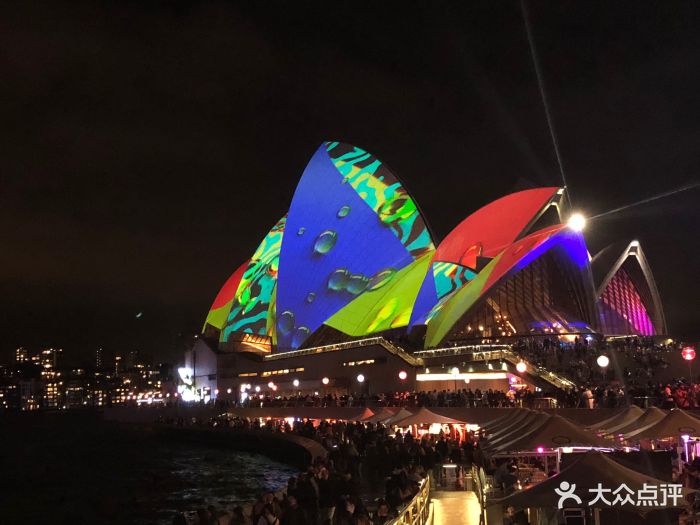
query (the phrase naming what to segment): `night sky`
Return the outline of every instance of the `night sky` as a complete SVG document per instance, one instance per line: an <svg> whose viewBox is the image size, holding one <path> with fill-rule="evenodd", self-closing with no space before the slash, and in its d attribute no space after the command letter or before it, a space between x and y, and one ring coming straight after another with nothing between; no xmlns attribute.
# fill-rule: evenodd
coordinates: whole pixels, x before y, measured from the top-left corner
<svg viewBox="0 0 700 525"><path fill-rule="evenodd" d="M26 2L0 6L0 108L3 125L0 140L0 362L9 360L16 346L58 345L75 361L91 359L98 345L110 352L138 349L159 359L178 360L184 335L197 332L220 285L254 251L263 235L285 212L305 164L322 140L342 140L370 150L391 167L414 195L439 241L463 218L488 201L525 186L561 184L518 2L431 2L409 11L410 3L310 2L185 3L161 2ZM527 4L574 208L592 215L700 180L700 8L696 2L537 2ZM590 223L586 235L592 253L614 241L640 239L653 268L673 336L700 338L700 217L698 188Z"/></svg>

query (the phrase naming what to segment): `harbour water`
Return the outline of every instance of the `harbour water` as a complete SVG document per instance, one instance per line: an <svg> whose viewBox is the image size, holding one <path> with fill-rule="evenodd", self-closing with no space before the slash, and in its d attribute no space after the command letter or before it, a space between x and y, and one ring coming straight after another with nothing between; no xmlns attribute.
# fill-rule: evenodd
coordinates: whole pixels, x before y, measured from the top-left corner
<svg viewBox="0 0 700 525"><path fill-rule="evenodd" d="M279 490L298 469L270 459L262 455L235 451L227 448L166 441L144 427L106 423L94 414L56 414L28 414L1 422L0 431L7 443L0 453L0 463L3 467L2 491L6 504L2 505L1 523L42 523L48 521L55 524L109 523L120 524L170 524L175 512L190 511L210 505L225 509L251 502L264 490Z"/></svg>

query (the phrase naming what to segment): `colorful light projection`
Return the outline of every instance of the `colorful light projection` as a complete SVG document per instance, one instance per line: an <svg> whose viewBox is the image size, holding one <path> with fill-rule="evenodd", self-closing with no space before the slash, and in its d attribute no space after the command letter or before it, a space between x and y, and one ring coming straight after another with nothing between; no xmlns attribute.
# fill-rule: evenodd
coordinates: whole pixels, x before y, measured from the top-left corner
<svg viewBox="0 0 700 525"><path fill-rule="evenodd" d="M424 281L418 294L409 326L428 324L443 307L449 296L475 278L477 272L481 272L489 261L500 254L511 245L535 223L538 218L561 193L558 187L548 187L521 191L505 196L484 206L470 215L449 233L437 248L433 260L433 272ZM448 281L444 278L452 273L455 277Z"/></svg>
<svg viewBox="0 0 700 525"><path fill-rule="evenodd" d="M244 273L250 261L246 261L229 277L218 293L212 305L205 321L204 330L208 324L217 329L221 330L225 324L233 303L235 296Z"/></svg>
<svg viewBox="0 0 700 525"><path fill-rule="evenodd" d="M297 349L315 331L325 323L351 335L361 335L407 324L415 297L434 249L434 244L414 201L393 174L376 157L361 149L344 143L330 142L322 145L316 152L305 169L294 195L287 218L287 234L282 242L279 281L276 298L277 320L276 326L278 349ZM395 286L389 284L399 277L404 281Z"/></svg>
<svg viewBox="0 0 700 525"><path fill-rule="evenodd" d="M275 225L265 237L259 246L248 264L239 284L225 325L221 333L220 340L224 342L228 341L232 333L237 332L273 336L269 318L274 319L274 295L278 276L279 258L287 216L283 216Z"/></svg>
<svg viewBox="0 0 700 525"><path fill-rule="evenodd" d="M581 233L570 230L564 225L557 225L539 231L521 239L505 249L488 263L469 283L439 301L424 318L427 328L425 347L434 347L440 344L459 320L480 298L484 296L500 282L509 276L521 270L548 251L556 247L561 248L564 253L581 268L588 264L586 247Z"/></svg>
<svg viewBox="0 0 700 525"><path fill-rule="evenodd" d="M606 321L612 332L623 334L636 334L648 336L655 335L655 329L646 307L632 280L624 269L620 269L615 274L605 288L601 296L601 300L603 307L603 315L607 317Z"/></svg>

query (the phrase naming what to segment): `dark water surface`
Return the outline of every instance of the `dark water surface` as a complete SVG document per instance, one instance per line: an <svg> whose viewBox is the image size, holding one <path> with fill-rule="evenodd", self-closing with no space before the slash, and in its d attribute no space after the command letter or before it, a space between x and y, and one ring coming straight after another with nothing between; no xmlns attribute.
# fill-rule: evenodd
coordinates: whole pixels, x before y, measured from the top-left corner
<svg viewBox="0 0 700 525"><path fill-rule="evenodd" d="M298 470L260 455L236 451L228 448L188 444L165 440L144 427L103 422L98 415L90 413L58 413L54 414L26 414L5 417L0 423L0 523L47 523L56 524L109 523L170 524L174 513L212 504L219 508L228 508L254 500L263 489L279 490Z"/></svg>

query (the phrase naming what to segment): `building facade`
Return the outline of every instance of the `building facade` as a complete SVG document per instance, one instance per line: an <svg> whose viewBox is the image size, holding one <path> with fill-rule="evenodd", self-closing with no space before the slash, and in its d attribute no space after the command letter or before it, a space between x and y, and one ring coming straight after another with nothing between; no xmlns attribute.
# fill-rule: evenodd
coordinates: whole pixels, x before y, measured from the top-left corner
<svg viewBox="0 0 700 525"><path fill-rule="evenodd" d="M426 378L425 368L450 366L449 353L429 351L477 345L502 345L521 338L546 337L573 340L609 334L657 336L667 333L662 306L650 269L637 240L601 275L604 257L593 266L580 221L571 221L563 187L534 188L507 195L477 210L457 225L440 243L436 242L417 204L398 178L375 155L347 143L326 142L315 152L301 176L287 214L277 221L247 261L236 268L218 293L207 316L201 337L190 356L202 355L198 374L192 361L185 365L194 381L211 392L239 393L270 384L283 391L324 388L415 389L419 380L451 382L489 381L508 386L516 372L508 359L484 362L484 370L448 372L439 372L442 379Z"/></svg>

